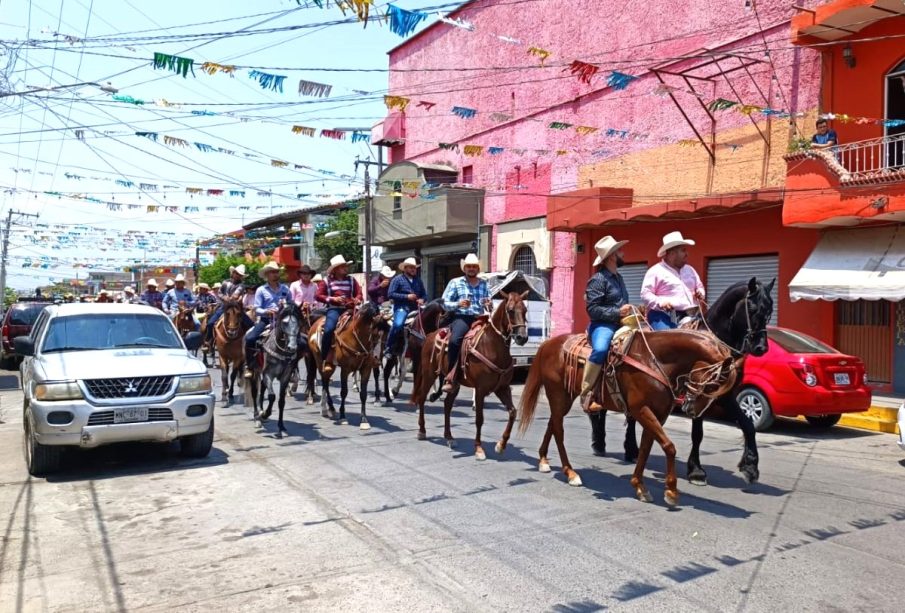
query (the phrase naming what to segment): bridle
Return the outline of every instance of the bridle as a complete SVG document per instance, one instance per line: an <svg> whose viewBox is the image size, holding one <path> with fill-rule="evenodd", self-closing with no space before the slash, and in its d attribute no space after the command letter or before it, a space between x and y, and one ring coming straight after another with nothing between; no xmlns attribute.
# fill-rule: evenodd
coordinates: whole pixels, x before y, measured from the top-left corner
<svg viewBox="0 0 905 613"><path fill-rule="evenodd" d="M241 328L241 317L243 310L240 303L233 303L224 306L224 309L222 318L224 331L227 338L234 341L238 336ZM237 316L237 322L234 326L227 323L227 314L231 311L235 311Z"/></svg>
<svg viewBox="0 0 905 613"><path fill-rule="evenodd" d="M718 342L727 348L734 357L741 357L751 353L750 349L757 336L765 334L765 330L756 330L752 324L749 300L756 295L746 289L744 301L744 307L746 332L741 345L741 350L735 348L725 342L716 335L710 327L704 314L703 307L705 303L699 299L699 308L701 308L701 320L708 332L710 332ZM735 313L734 311L731 321L735 322Z"/></svg>
<svg viewBox="0 0 905 613"><path fill-rule="evenodd" d="M499 308L503 308L503 314L506 318L506 322L500 327L507 330L505 333L495 325L492 315L489 320L490 325L499 336L502 337L505 343L509 344L516 330L523 329L526 337L528 336L527 321L517 324L513 324L512 314L509 308L509 300L507 299L505 304L501 303Z"/></svg>

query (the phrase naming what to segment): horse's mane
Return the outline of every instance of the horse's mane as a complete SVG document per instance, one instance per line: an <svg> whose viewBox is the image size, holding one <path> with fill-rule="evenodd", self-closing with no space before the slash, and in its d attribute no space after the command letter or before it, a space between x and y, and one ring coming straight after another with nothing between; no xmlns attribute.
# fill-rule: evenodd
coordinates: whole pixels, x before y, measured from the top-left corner
<svg viewBox="0 0 905 613"><path fill-rule="evenodd" d="M726 316L731 315L738 301L745 296L736 295L740 292L747 294L748 282L736 282L724 291L724 292L709 309L708 320L711 315L716 316ZM758 288L762 285L758 280Z"/></svg>

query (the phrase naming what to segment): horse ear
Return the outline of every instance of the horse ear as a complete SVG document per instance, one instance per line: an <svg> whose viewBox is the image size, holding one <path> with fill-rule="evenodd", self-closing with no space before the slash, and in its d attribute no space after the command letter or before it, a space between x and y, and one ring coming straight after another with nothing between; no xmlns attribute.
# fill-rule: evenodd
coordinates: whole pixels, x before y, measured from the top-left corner
<svg viewBox="0 0 905 613"><path fill-rule="evenodd" d="M753 277L749 280L748 285L748 289L749 293L752 293L756 292L757 288L757 281L756 277Z"/></svg>
<svg viewBox="0 0 905 613"><path fill-rule="evenodd" d="M529 290L525 290L527 291L522 292L520 296L521 301L522 300L525 300L529 294L530 293Z"/></svg>
<svg viewBox="0 0 905 613"><path fill-rule="evenodd" d="M775 284L777 278L773 278L771 282L765 287L765 291L768 295L771 294Z"/></svg>

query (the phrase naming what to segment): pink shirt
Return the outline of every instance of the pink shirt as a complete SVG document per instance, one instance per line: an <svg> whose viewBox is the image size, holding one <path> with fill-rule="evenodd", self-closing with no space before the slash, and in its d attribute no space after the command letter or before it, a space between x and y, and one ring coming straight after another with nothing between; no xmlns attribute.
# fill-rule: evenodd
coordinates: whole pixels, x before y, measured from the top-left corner
<svg viewBox="0 0 905 613"><path fill-rule="evenodd" d="M674 310L684 311L698 306L694 296L696 291L704 296L704 287L696 271L689 265L684 265L679 272L662 261L649 269L644 278L641 291L641 299L644 305L653 310L662 310L661 305L668 302Z"/></svg>
<svg viewBox="0 0 905 613"><path fill-rule="evenodd" d="M302 284L301 280L297 280L290 285L290 291L293 301L300 306L306 303L314 305L316 302L316 296L317 284L312 282L305 286Z"/></svg>

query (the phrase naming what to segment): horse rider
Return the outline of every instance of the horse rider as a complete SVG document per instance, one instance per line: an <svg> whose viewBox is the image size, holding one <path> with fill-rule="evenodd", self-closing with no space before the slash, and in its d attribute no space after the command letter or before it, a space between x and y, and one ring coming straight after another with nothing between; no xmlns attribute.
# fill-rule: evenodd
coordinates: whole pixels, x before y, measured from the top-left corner
<svg viewBox="0 0 905 613"><path fill-rule="evenodd" d="M148 304L148 305L162 310L163 306L164 294L158 290L158 284L156 280L152 278L147 281L146 286L146 291L141 294L140 298L141 302Z"/></svg>
<svg viewBox="0 0 905 613"><path fill-rule="evenodd" d="M271 260L259 270L259 275L265 277L266 283L257 288L254 299L255 312L258 317L257 321L245 337L246 366L244 377L249 378L253 377L257 349L256 344L259 338L267 327L272 324L274 316L278 313L282 306L291 300L291 295L288 287L280 281L280 265Z"/></svg>
<svg viewBox="0 0 905 613"><path fill-rule="evenodd" d="M409 257L399 264L399 268L402 274L394 277L390 283L387 296L393 301L393 315L392 326L388 335L385 352L389 355L392 351L398 335L403 328L409 312L420 307L425 303L427 295L425 287L421 279L417 274L418 263L414 257Z"/></svg>
<svg viewBox="0 0 905 613"><path fill-rule="evenodd" d="M135 294L135 289L131 286L126 286L123 290L123 295L122 302L128 304L134 304L139 302L139 298Z"/></svg>
<svg viewBox="0 0 905 613"><path fill-rule="evenodd" d="M198 284L198 295L195 301L195 306L197 312L205 312L209 306L220 304L217 296L210 292L210 288L208 284L203 282Z"/></svg>
<svg viewBox="0 0 905 613"><path fill-rule="evenodd" d="M217 322L223 315L223 301L229 299L242 300L244 296L245 290L244 281L247 275L245 265L229 266L230 278L225 281L214 286L217 290L219 306L210 317L206 329L206 342L210 343L213 341L214 327ZM243 309L243 325L247 331L255 324Z"/></svg>
<svg viewBox="0 0 905 613"><path fill-rule="evenodd" d="M362 293L361 288L357 281L349 275L348 268L352 261L346 261L343 255L338 255L331 258L329 267L326 272L326 278L319 283L316 297L318 301L327 305L320 349L323 360L323 369L325 377L333 373L334 367L333 343L335 330L341 314L349 308L362 302Z"/></svg>
<svg viewBox="0 0 905 613"><path fill-rule="evenodd" d="M314 270L306 264L301 266L297 271L298 279L290 285L290 291L293 302L301 308L306 306L310 309L314 309L316 302L317 284L312 281L314 274Z"/></svg>
<svg viewBox="0 0 905 613"><path fill-rule="evenodd" d="M663 243L658 252L661 261L650 268L645 275L641 291L641 301L648 308L647 318L653 330L662 330L675 329L682 319L696 315L699 309L698 302L705 300L705 289L698 274L693 267L687 264L688 257L687 246L695 246L695 241L684 238L680 232L670 232L663 237Z"/></svg>
<svg viewBox="0 0 905 613"><path fill-rule="evenodd" d="M459 262L464 275L450 280L442 295L445 308L451 314L449 328L450 334L447 352L448 371L446 375L442 391L448 393L453 390L458 371L461 348L464 337L476 320L491 304L490 294L486 280L478 276L481 270L480 260L476 254L469 254Z"/></svg>
<svg viewBox="0 0 905 613"><path fill-rule="evenodd" d="M112 303L113 301L106 289L102 289L99 293L96 302L99 303Z"/></svg>
<svg viewBox="0 0 905 613"><path fill-rule="evenodd" d="M379 308L389 300L388 291L391 280L397 273L388 266L383 266L380 272L372 278L368 285L367 291L369 300Z"/></svg>
<svg viewBox="0 0 905 613"><path fill-rule="evenodd" d="M605 236L594 245L597 256L593 263L596 272L587 283L585 293L586 310L590 319L587 335L592 350L585 364L580 395L580 404L587 413L595 413L601 410L601 405L591 400L591 393L599 378L602 368L605 363L612 340L616 332L621 326L621 320L632 313L627 289L623 278L618 271L618 267L622 265L624 253L622 247L629 241L618 241L611 236Z"/></svg>
<svg viewBox="0 0 905 613"><path fill-rule="evenodd" d="M194 306L195 299L191 291L185 285L185 280L184 275L178 274L174 280L174 287L167 292L163 301L164 311L168 314L172 316L178 313L180 303L184 303L185 307L190 308Z"/></svg>
<svg viewBox="0 0 905 613"><path fill-rule="evenodd" d="M166 280L165 285L165 291L164 293L168 292L175 287L175 283L174 279L171 278Z"/></svg>

